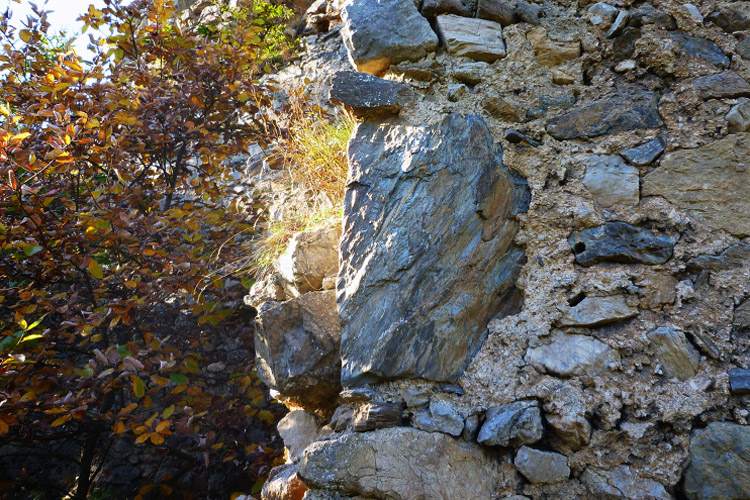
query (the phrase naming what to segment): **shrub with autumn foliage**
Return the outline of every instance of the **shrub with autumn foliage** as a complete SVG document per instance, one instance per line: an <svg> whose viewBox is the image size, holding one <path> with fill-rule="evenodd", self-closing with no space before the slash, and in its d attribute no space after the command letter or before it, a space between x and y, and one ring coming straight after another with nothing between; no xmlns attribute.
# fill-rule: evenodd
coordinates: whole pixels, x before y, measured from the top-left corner
<svg viewBox="0 0 750 500"><path fill-rule="evenodd" d="M236 308L243 291L223 265L238 258L256 226L248 201L228 194L237 175L231 160L253 143L264 144L269 128L269 91L257 83L269 55L268 21L252 6L222 18L221 26L204 29L174 23L172 2L164 0L107 0L105 9L90 8L82 17L88 27L108 34L101 41L91 37L92 62L86 63L66 47L49 46L47 14L38 10L19 31L10 27L7 16L0 26L0 414L0 460L15 465L0 472L0 498L179 498L221 498L225 490L194 478L229 465L246 493L256 492L281 450L267 437L280 412L265 396L251 362L219 363L212 357L226 324L235 325L237 348L251 350L252 335ZM112 492L99 484L124 443L157 460L149 477L135 477L136 491ZM59 474L48 467L50 459L60 468Z"/></svg>

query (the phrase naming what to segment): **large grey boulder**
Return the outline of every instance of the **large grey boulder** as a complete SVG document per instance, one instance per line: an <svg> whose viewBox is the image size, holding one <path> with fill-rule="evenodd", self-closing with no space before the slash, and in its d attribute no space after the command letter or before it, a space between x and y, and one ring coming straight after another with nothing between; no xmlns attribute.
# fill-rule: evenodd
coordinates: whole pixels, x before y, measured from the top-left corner
<svg viewBox="0 0 750 500"><path fill-rule="evenodd" d="M427 20L418 11L413 0L350 0L342 10L341 16L343 23L342 36L351 62L358 71L376 75L385 71L390 65L405 61L417 61L438 48L438 37L432 30Z"/></svg>
<svg viewBox="0 0 750 500"><path fill-rule="evenodd" d="M750 134L742 133L731 135L702 147L694 149L680 150L667 154L661 161L660 167L644 177L642 185L642 196L662 196L709 226L718 229L722 229L738 237L750 236L750 204L746 203L750 195L750 171L747 167L747 159L750 155Z"/></svg>
<svg viewBox="0 0 750 500"><path fill-rule="evenodd" d="M528 206L527 184L503 166L500 152L481 117L451 114L439 123L422 127L406 126L395 120L360 124L349 144L350 174L345 196L344 229L341 244L341 263L337 293L342 327L342 381L345 386L358 386L378 379L415 378L455 382L485 339L490 318L517 310L516 276L526 254L512 243L518 227L513 217Z"/></svg>
<svg viewBox="0 0 750 500"><path fill-rule="evenodd" d="M361 495L368 498L410 500L485 500L493 498L499 476L497 454L478 445L455 439L445 434L404 427L397 427L365 433L345 434L335 439L314 443L304 451L299 464L299 472L307 484L315 488L325 488L349 495Z"/></svg>
<svg viewBox="0 0 750 500"><path fill-rule="evenodd" d="M337 395L341 389L339 349L341 332L336 307L334 290L309 293L282 303L268 302L259 307L256 322L255 343L258 373L262 381L270 388L279 392L284 399L301 406L312 409L329 408L335 404Z"/></svg>
<svg viewBox="0 0 750 500"><path fill-rule="evenodd" d="M713 422L704 429L695 431L690 441L690 465L685 473L684 490L687 497L691 500L746 500L750 491L750 426L744 426L729 422Z"/></svg>

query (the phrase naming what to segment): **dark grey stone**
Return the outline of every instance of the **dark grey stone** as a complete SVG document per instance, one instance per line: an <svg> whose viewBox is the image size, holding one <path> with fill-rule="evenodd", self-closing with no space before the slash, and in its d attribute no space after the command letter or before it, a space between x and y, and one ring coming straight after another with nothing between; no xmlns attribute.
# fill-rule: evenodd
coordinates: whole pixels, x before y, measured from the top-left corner
<svg viewBox="0 0 750 500"><path fill-rule="evenodd" d="M277 391L286 399L302 407L315 409L332 408L336 403L336 397L341 389L339 347L341 331L336 308L335 292L331 291L310 292L282 303L268 302L259 307L256 321L255 342L258 375L268 387Z"/></svg>
<svg viewBox="0 0 750 500"><path fill-rule="evenodd" d="M345 198L338 293L339 312L342 323L342 381L345 386L356 386L383 379L419 378L455 383L486 337L489 319L516 311L519 305L515 281L526 254L512 243L518 227L512 217L528 208L529 195L526 183L502 165L500 150L481 117L450 114L439 123L420 127L406 126L397 120L361 123L349 143L350 176Z"/></svg>
<svg viewBox="0 0 750 500"><path fill-rule="evenodd" d="M738 74L732 71L727 71L717 74L700 77L694 80L693 85L704 99L716 99L746 97L750 96L750 84Z"/></svg>
<svg viewBox="0 0 750 500"><path fill-rule="evenodd" d="M737 43L736 47L736 51L738 55L745 59L750 59L750 37L747 37Z"/></svg>
<svg viewBox="0 0 750 500"><path fill-rule="evenodd" d="M658 156L662 154L665 149L665 142L660 138L656 138L645 143L626 150L620 153L626 160L632 164L639 166L646 166L652 163Z"/></svg>
<svg viewBox="0 0 750 500"><path fill-rule="evenodd" d="M734 311L733 319L732 323L733 329L736 332L749 329L750 327L750 300L746 300L737 306Z"/></svg>
<svg viewBox="0 0 750 500"><path fill-rule="evenodd" d="M589 266L602 262L636 263L651 264L663 264L671 258L674 246L679 237L655 233L647 229L639 228L623 222L611 222L600 226L573 232L568 241L575 255L576 262L584 266Z"/></svg>
<svg viewBox="0 0 750 500"><path fill-rule="evenodd" d="M559 140L579 138L588 138L603 135L639 129L661 127L663 123L658 111L659 95L653 92L643 91L627 95L622 95L599 100L568 113L551 118L547 121L546 130L550 135Z"/></svg>
<svg viewBox="0 0 750 500"><path fill-rule="evenodd" d="M722 68L728 68L730 60L718 45L708 40L690 35L680 32L670 32L670 36L679 47L682 55L690 57L696 57Z"/></svg>
<svg viewBox="0 0 750 500"><path fill-rule="evenodd" d="M482 426L477 439L480 444L491 446L516 447L526 444L531 444L541 439L544 431L539 407L537 401L517 401L508 404L492 408L487 411L485 422Z"/></svg>
<svg viewBox="0 0 750 500"><path fill-rule="evenodd" d="M713 422L705 428L693 432L690 443L690 464L685 474L684 491L689 500L746 500L750 491L750 427L728 422Z"/></svg>
<svg viewBox="0 0 750 500"><path fill-rule="evenodd" d="M750 5L745 1L730 3L719 10L715 11L708 15L707 20L715 24L728 32L744 31L750 29Z"/></svg>
<svg viewBox="0 0 750 500"><path fill-rule="evenodd" d="M362 432L371 431L377 429L400 426L403 422L403 412L405 408L405 403L401 402L372 402L358 408L354 414L352 421L352 427L355 432Z"/></svg>
<svg viewBox="0 0 750 500"><path fill-rule="evenodd" d="M627 11L619 11L614 21L607 32L606 35L607 38L611 38L620 34L627 24L628 16Z"/></svg>
<svg viewBox="0 0 750 500"><path fill-rule="evenodd" d="M640 27L646 25L654 24L662 28L669 30L673 30L677 28L677 24L673 18L664 12L656 8L650 4L646 3L641 5L636 9L632 9L629 13L628 25L634 27Z"/></svg>
<svg viewBox="0 0 750 500"><path fill-rule="evenodd" d="M507 26L519 21L516 11L517 0L479 0L478 5L477 17L497 22L503 26Z"/></svg>
<svg viewBox="0 0 750 500"><path fill-rule="evenodd" d="M746 395L750 394L750 370L746 369L735 368L729 371L728 373L730 385L730 393L733 395Z"/></svg>
<svg viewBox="0 0 750 500"><path fill-rule="evenodd" d="M422 4L421 11L422 15L428 18L434 18L439 15L446 14L453 14L466 17L472 17L473 13L468 1L465 3L460 0L424 0Z"/></svg>
<svg viewBox="0 0 750 500"><path fill-rule="evenodd" d="M522 21L531 24L537 25L541 23L541 20L544 16L544 10L542 5L534 3L527 2L524 0L518 0L516 8L516 16Z"/></svg>
<svg viewBox="0 0 750 500"><path fill-rule="evenodd" d="M750 245L739 243L729 247L717 255L703 255L692 258L688 261L688 269L692 271L701 271L705 270L710 271L717 272L729 270L740 267L750 260Z"/></svg>
<svg viewBox="0 0 750 500"><path fill-rule="evenodd" d="M522 475L532 483L552 484L564 481L570 476L570 469L568 465L568 458L564 455L553 452L547 452L523 446L519 449L514 460L514 465Z"/></svg>
<svg viewBox="0 0 750 500"><path fill-rule="evenodd" d="M532 146L537 147L541 145L541 143L531 138L517 130L513 129L508 129L504 134L505 139L509 142L513 144L518 144L524 142Z"/></svg>
<svg viewBox="0 0 750 500"><path fill-rule="evenodd" d="M329 99L334 104L343 106L357 116L367 118L380 117L391 114L397 114L401 109L404 103L412 98L414 94L409 86L405 84L382 79L365 73L350 71L343 71L335 74L332 80Z"/></svg>
<svg viewBox="0 0 750 500"><path fill-rule="evenodd" d="M637 40L641 37L641 29L629 27L622 31L621 35L615 38L613 45L613 49L616 61L629 59L634 55Z"/></svg>

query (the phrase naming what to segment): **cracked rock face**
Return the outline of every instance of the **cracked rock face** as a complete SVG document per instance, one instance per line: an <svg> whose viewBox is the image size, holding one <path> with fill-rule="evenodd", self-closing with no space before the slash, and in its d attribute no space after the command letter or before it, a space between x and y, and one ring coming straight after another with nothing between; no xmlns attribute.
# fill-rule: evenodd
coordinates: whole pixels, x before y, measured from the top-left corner
<svg viewBox="0 0 750 500"><path fill-rule="evenodd" d="M453 114L438 123L421 127L405 126L396 120L360 124L349 144L350 172L346 193L338 293L339 312L342 324L342 384L353 387L375 380L402 377L455 382L486 336L486 325L493 316L514 311L518 306L514 285L518 270L525 259L524 252L512 243L518 227L512 216L528 207L526 184L502 166L501 155L481 117Z"/></svg>
<svg viewBox="0 0 750 500"><path fill-rule="evenodd" d="M339 346L341 333L335 303L335 291L309 292L286 302L268 302L259 307L256 323L255 339L256 355L259 376L267 386L279 392L283 398L293 403L313 410L330 407L341 389L338 380L340 371Z"/></svg>
<svg viewBox="0 0 750 500"><path fill-rule="evenodd" d="M408 427L398 427L365 433L344 434L334 439L316 442L305 450L299 463L299 473L309 485L315 488L324 488L348 495L361 495L368 498L404 500L411 499L436 500L486 500L493 497L499 475L500 453L489 451L475 444L460 441L442 433L428 432Z"/></svg>

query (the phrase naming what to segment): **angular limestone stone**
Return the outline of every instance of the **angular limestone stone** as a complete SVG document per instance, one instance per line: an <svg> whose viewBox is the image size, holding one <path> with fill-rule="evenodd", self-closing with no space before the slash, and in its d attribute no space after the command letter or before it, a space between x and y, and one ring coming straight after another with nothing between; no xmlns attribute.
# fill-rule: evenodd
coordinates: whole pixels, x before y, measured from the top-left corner
<svg viewBox="0 0 750 500"><path fill-rule="evenodd" d="M620 358L619 353L597 339L584 335L577 335L559 334L550 344L528 349L525 360L539 371L565 377L577 375L586 375L593 376L611 368L619 366Z"/></svg>
<svg viewBox="0 0 750 500"><path fill-rule="evenodd" d="M593 327L625 320L636 316L639 314L638 310L627 305L624 295L617 296L599 297L587 297L574 306L557 306L563 313L561 317L557 320L557 324L564 327L577 326Z"/></svg>
<svg viewBox="0 0 750 500"><path fill-rule="evenodd" d="M637 206L639 201L639 170L635 167L626 164L619 156L613 155L606 156L590 155L586 162L586 171L583 181L584 186L591 192L599 205L606 208L616 205Z"/></svg>
<svg viewBox="0 0 750 500"><path fill-rule="evenodd" d="M726 116L729 131L733 133L742 132L747 132L750 128L750 99L745 98L741 98L736 105L732 107Z"/></svg>
<svg viewBox="0 0 750 500"><path fill-rule="evenodd" d="M575 257L577 263L584 266L589 266L602 262L657 264L664 263L670 259L678 237L660 234L622 222L609 222L604 225L573 232L568 240Z"/></svg>
<svg viewBox="0 0 750 500"><path fill-rule="evenodd" d="M491 63L505 56L506 50L502 35L502 26L498 23L491 21L480 19L467 18L454 15L442 15L437 18L437 24L449 53L455 56L465 56L477 60Z"/></svg>
<svg viewBox="0 0 750 500"><path fill-rule="evenodd" d="M727 271L747 265L750 261L750 245L743 243L737 243L724 250L717 255L703 255L692 258L688 262L688 269L692 271L701 271L706 270L716 272Z"/></svg>
<svg viewBox="0 0 750 500"><path fill-rule="evenodd" d="M411 378L455 382L485 338L489 320L499 314L504 315L517 308L515 278L526 254L512 243L518 227L512 216L528 207L527 185L502 165L500 152L481 117L451 114L436 125L406 126L395 120L360 124L349 144L350 175L346 192L338 294L339 313L342 323L342 382L347 386L359 386L378 379Z"/></svg>
<svg viewBox="0 0 750 500"><path fill-rule="evenodd" d="M750 492L750 427L728 422L713 422L705 428L694 432L690 442L690 464L685 474L684 489L687 498L691 500L745 500Z"/></svg>
<svg viewBox="0 0 750 500"><path fill-rule="evenodd" d="M642 499L655 500L673 500L673 496L667 492L662 484L649 478L641 478L633 472L629 466L623 465L610 469L599 469L591 466L585 470L581 477L581 481L597 499L615 500L619 499L626 500Z"/></svg>
<svg viewBox="0 0 750 500"><path fill-rule="evenodd" d="M750 85L747 81L734 71L726 71L721 73L697 78L693 81L693 85L704 99L716 99L746 97L750 96Z"/></svg>
<svg viewBox="0 0 750 500"><path fill-rule="evenodd" d="M261 493L261 500L297 500L308 497L304 496L309 489L304 484L299 477L296 464L285 464L280 466L273 468L270 473Z"/></svg>
<svg viewBox="0 0 750 500"><path fill-rule="evenodd" d="M356 117L371 118L394 114L398 114L404 104L414 97L409 85L382 79L365 73L349 71L344 71L335 74L332 80L329 100L334 104L340 105L351 111Z"/></svg>
<svg viewBox="0 0 750 500"><path fill-rule="evenodd" d="M352 63L359 71L375 75L382 73L391 65L404 61L417 61L438 48L438 38L425 18L421 16L412 0L352 0L343 7L341 17L343 22L342 37Z"/></svg>
<svg viewBox="0 0 750 500"><path fill-rule="evenodd" d="M268 387L277 391L286 399L303 407L314 409L333 407L341 387L339 350L341 331L336 306L334 290L309 293L282 303L266 303L260 306L256 320L255 341L256 354L259 377Z"/></svg>
<svg viewBox="0 0 750 500"><path fill-rule="evenodd" d="M602 135L639 129L656 128L661 127L663 123L658 111L659 96L654 92L643 91L628 95L618 96L599 100L566 114L554 117L548 120L546 128L550 135L559 140L579 138L588 138Z"/></svg>
<svg viewBox="0 0 750 500"><path fill-rule="evenodd" d="M575 59L580 55L581 51L580 43L576 42L562 42L554 41L548 38L546 29L540 26L532 29L527 34L527 38L531 43L536 56L539 62L545 66L552 67L557 65L563 62Z"/></svg>
<svg viewBox="0 0 750 500"><path fill-rule="evenodd" d="M686 210L697 219L714 228L724 230L738 237L750 236L750 185L750 170L747 159L750 155L750 134L743 133L731 135L700 148L676 151L666 155L661 161L660 167L644 177L642 184L644 196L662 196L672 203Z"/></svg>
<svg viewBox="0 0 750 500"><path fill-rule="evenodd" d="M661 327L651 331L648 335L649 339L656 358L667 376L685 380L695 375L697 371L700 361L700 355L696 348L689 342L683 333L667 327Z"/></svg>
<svg viewBox="0 0 750 500"><path fill-rule="evenodd" d="M284 443L284 445L289 451L289 457L291 461L296 461L307 446L318 439L323 435L319 428L317 418L312 414L304 410L294 410L281 419L277 425L277 429Z"/></svg>
<svg viewBox="0 0 750 500"><path fill-rule="evenodd" d="M429 408L433 423L437 431L456 436L460 436L464 428L464 419L456 409L446 402L440 402L434 401L430 403Z"/></svg>
<svg viewBox="0 0 750 500"><path fill-rule="evenodd" d="M477 441L482 444L489 446L516 447L525 444L533 444L541 439L544 431L539 407L537 401L517 401L507 404L492 408L487 411L485 422L480 430Z"/></svg>
<svg viewBox="0 0 750 500"><path fill-rule="evenodd" d="M323 282L326 277L335 276L338 270L338 245L341 233L341 226L336 226L310 230L298 233L293 236L286 250L274 264L287 296L292 297L298 297L302 294L312 291L317 291L323 289Z"/></svg>
<svg viewBox="0 0 750 500"><path fill-rule="evenodd" d="M499 478L497 453L480 446L456 439L442 433L422 431L414 428L398 427L364 433L345 434L335 439L313 443L303 454L299 464L299 472L308 485L317 488L327 488L349 495L361 495L368 498L382 498L434 500L456 499L469 500L486 500L493 497Z"/></svg>
<svg viewBox="0 0 750 500"><path fill-rule="evenodd" d="M514 465L522 475L532 483L539 483L550 484L565 481L570 476L570 469L568 465L568 458L564 455L552 452L546 452L523 446L518 451L514 461Z"/></svg>

